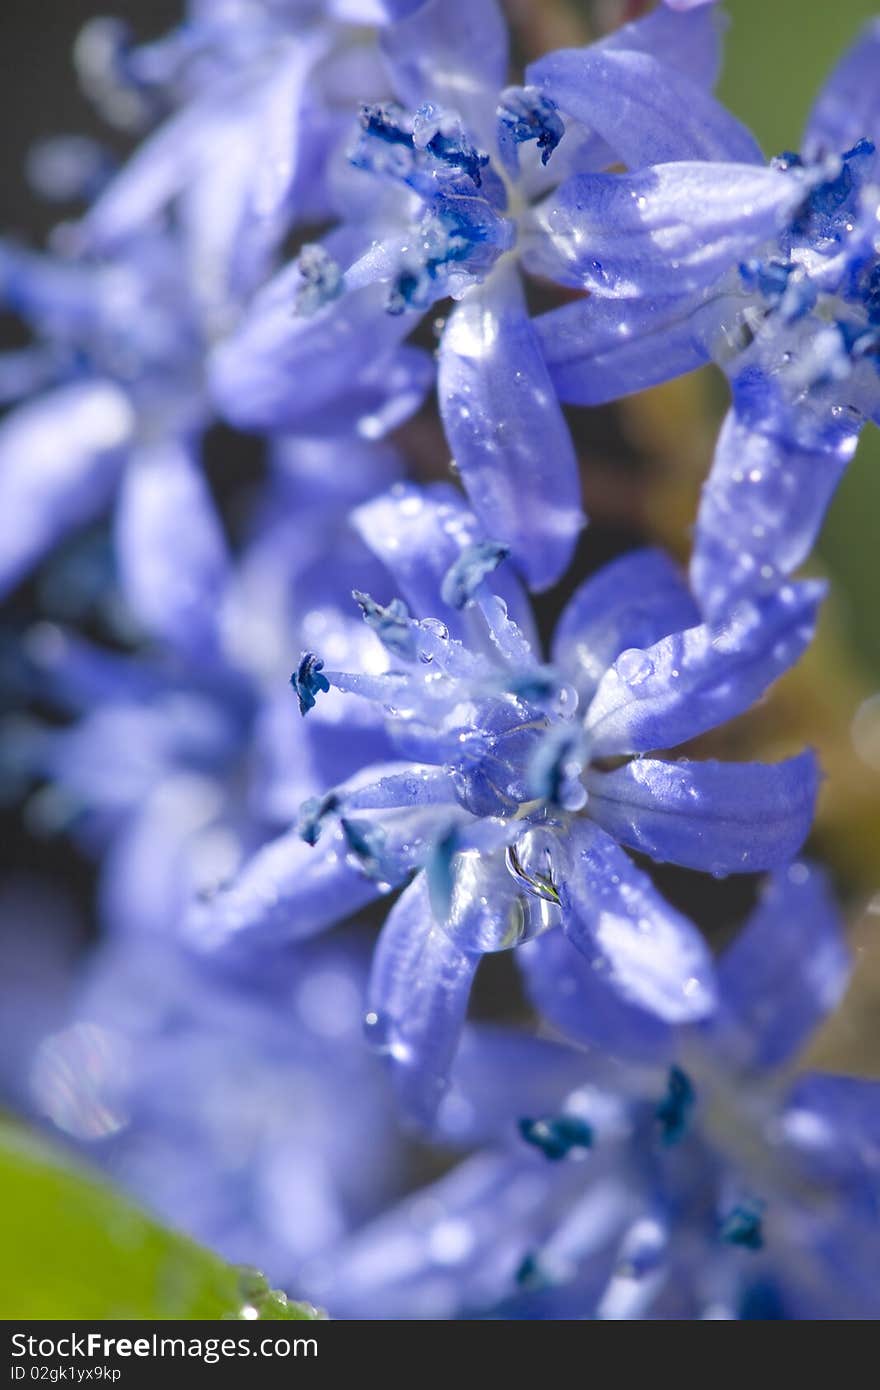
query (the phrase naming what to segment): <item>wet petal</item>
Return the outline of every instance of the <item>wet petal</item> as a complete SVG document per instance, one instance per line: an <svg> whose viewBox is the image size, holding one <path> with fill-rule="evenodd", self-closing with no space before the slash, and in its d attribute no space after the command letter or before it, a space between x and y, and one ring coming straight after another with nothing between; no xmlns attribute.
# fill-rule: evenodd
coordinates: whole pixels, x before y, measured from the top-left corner
<svg viewBox="0 0 880 1390"><path fill-rule="evenodd" d="M746 420L735 409L729 412L721 429L709 477L703 489L696 527L691 573L695 591L709 617L722 612L737 598L769 588L798 566L810 552L838 482L855 451L858 434L854 427L817 434L813 445L761 429L761 419L751 410Z"/></svg>
<svg viewBox="0 0 880 1390"><path fill-rule="evenodd" d="M458 1146L509 1141L517 1131L517 1122L522 1116L551 1114L560 1110L568 1094L601 1071L604 1080L608 1067L567 1046L502 1027L476 1023L465 1028L450 1087L440 1106L435 1130L445 1140ZM582 959L565 943L567 954ZM510 1077L510 1085L498 1084L505 1077Z"/></svg>
<svg viewBox="0 0 880 1390"><path fill-rule="evenodd" d="M718 77L721 61L721 40L725 23L718 11L712 12L705 8L707 0L666 0L666 6L662 4L638 20L622 26L603 39L598 46L604 49L621 48L643 51L668 66L676 68L708 90L713 87Z"/></svg>
<svg viewBox="0 0 880 1390"><path fill-rule="evenodd" d="M605 673L623 649L648 647L671 633L692 627L700 618L685 582L674 562L663 551L647 549L626 554L606 565L577 588L564 609L555 632L552 649L553 660L577 688L585 709Z"/></svg>
<svg viewBox="0 0 880 1390"><path fill-rule="evenodd" d="M538 230L531 234L523 256L529 268L571 286L613 297L667 296L691 292L713 284L777 231L785 217L804 197L797 181L775 170L743 163L663 163L631 174L581 174L568 179L535 212Z"/></svg>
<svg viewBox="0 0 880 1390"><path fill-rule="evenodd" d="M495 0L427 0L408 18L402 19L382 33L382 45L396 97L407 107L417 108L429 100L458 112L479 138L487 143L494 129L494 109L498 91L505 85L508 62L507 23Z"/></svg>
<svg viewBox="0 0 880 1390"><path fill-rule="evenodd" d="M479 525L455 489L442 484L427 488L402 484L356 509L351 520L365 543L388 569L415 616L440 618L454 635L460 637L469 624L466 616L452 611L441 595L444 579L464 549L476 542L482 535ZM531 606L516 576L507 565L493 573L491 587L506 603L513 619L529 639L535 635Z"/></svg>
<svg viewBox="0 0 880 1390"><path fill-rule="evenodd" d="M696 927L664 901L648 878L604 831L584 820L572 830L574 846L571 875L565 880L571 908L564 914L567 938L581 951L609 989L623 1000L669 1024L684 1023L708 1016L717 1004L712 956Z"/></svg>
<svg viewBox="0 0 880 1390"><path fill-rule="evenodd" d="M307 845L296 831L289 831L266 845L250 859L230 885L192 904L183 925L184 937L193 948L203 953L225 952L278 946L313 934L355 912L380 895L381 886L349 862L348 846L341 831L326 834L317 847Z"/></svg>
<svg viewBox="0 0 880 1390"><path fill-rule="evenodd" d="M390 913L377 944L369 989L367 1027L369 1040L390 1058L395 1086L403 1111L420 1125L430 1125L449 1082L449 1073L458 1047L473 978L480 957L462 952L433 919L425 874L420 874L401 896Z"/></svg>
<svg viewBox="0 0 880 1390"><path fill-rule="evenodd" d="M551 380L562 402L583 405L603 404L689 372L705 364L711 357L706 342L716 323L717 303L707 303L700 293L667 299L627 300L590 295L538 316L534 322Z"/></svg>
<svg viewBox="0 0 880 1390"><path fill-rule="evenodd" d="M760 871L788 862L801 847L811 827L818 786L818 770L814 754L807 752L779 764L702 762L670 763L641 758L609 773L592 772L588 778L590 815L615 839L658 860L717 874Z"/></svg>
<svg viewBox="0 0 880 1390"><path fill-rule="evenodd" d="M455 309L443 335L440 352L438 387L442 417L453 454L472 505L489 537L509 545L512 559L533 589L544 589L556 581L566 569L583 522L577 464L568 428L558 405L515 272L499 267L486 283L475 287Z"/></svg>
<svg viewBox="0 0 880 1390"><path fill-rule="evenodd" d="M528 83L542 88L566 114L585 125L609 145L620 161L632 169L675 160L718 160L762 164L761 151L747 130L692 79L648 53L597 46L559 50L544 56L525 70Z"/></svg>
<svg viewBox="0 0 880 1390"><path fill-rule="evenodd" d="M387 286L376 280L343 291L309 313L298 313L295 306L304 281L297 263L285 269L260 293L239 328L215 349L209 362L209 381L217 409L232 423L244 429L284 430L298 428L301 422L345 396L353 379L369 364L394 351L413 326L413 314L392 315L386 312Z"/></svg>
<svg viewBox="0 0 880 1390"><path fill-rule="evenodd" d="M791 584L765 598L736 605L725 622L712 627L707 624L668 636L645 650L624 651L603 678L588 713L586 725L596 756L646 752L674 747L744 712L764 690L799 658L813 636L818 607L826 588L820 581Z"/></svg>
<svg viewBox="0 0 880 1390"><path fill-rule="evenodd" d="M305 406L297 413L296 428L298 433L310 439L331 438L338 441L340 435L349 431L360 441L374 442L380 440L404 423L420 408L435 381L435 367L432 357L422 349L403 344L378 361L367 361L344 395L334 401L332 410L323 406L313 410Z"/></svg>
<svg viewBox="0 0 880 1390"><path fill-rule="evenodd" d="M597 950L591 960L561 932L552 931L518 948L516 961L523 973L526 990L533 1004L543 1018L569 1040L606 1049L612 1056L661 1064L665 1056L671 1055L673 1037L671 1028L653 1013L637 1006L606 985L605 957ZM593 968L597 960L602 968Z"/></svg>

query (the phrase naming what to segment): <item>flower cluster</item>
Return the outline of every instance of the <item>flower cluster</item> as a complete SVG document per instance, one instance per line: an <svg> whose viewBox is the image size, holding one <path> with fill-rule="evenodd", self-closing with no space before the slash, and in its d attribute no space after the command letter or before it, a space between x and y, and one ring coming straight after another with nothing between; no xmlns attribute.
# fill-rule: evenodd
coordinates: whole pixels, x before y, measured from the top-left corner
<svg viewBox="0 0 880 1390"><path fill-rule="evenodd" d="M1 1077L8 1100L79 1147L174 1225L343 1317L870 1318L880 1315L880 1104L873 1082L803 1071L798 1055L846 989L853 961L825 874L803 859L822 774L811 747L744 761L726 727L748 713L811 645L826 584L797 577L864 422L880 423L880 19L870 23L818 96L801 149L766 160L749 131L712 95L721 59L722 15L706 0L669 0L581 46L547 52L513 72L507 20L497 0L189 0L179 28L143 46L117 21L93 20L76 45L81 81L106 118L140 141L125 164L85 139L44 141L28 164L39 192L80 209L55 228L44 251L0 242L0 303L20 320L27 344L0 356L0 577L17 651L1 668L11 706L0 769L6 800L22 796L30 832L69 840L94 868L93 944L61 1001L42 1002L36 946L22 940L9 994L34 1020ZM599 560L583 506L577 408L614 402L714 361L732 393L696 518L689 569L652 543ZM720 955L675 883L758 875L758 905ZM516 961L523 987L515 1021L479 1022L473 1001L499 952ZM448 1151L449 1173L403 1198L424 1176L407 1131ZM22 885L0 900L4 920L37 916L44 900ZM244 488L213 463L218 439L252 461ZM539 594L564 581L554 626Z"/></svg>

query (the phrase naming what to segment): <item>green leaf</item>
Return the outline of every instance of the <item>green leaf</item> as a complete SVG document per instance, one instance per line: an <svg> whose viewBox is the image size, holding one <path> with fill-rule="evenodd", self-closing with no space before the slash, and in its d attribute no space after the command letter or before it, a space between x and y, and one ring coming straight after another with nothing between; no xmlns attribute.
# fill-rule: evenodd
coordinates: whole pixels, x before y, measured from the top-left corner
<svg viewBox="0 0 880 1390"><path fill-rule="evenodd" d="M7 1319L219 1319L223 1318L310 1319L319 1315L309 1306L289 1302L283 1293L271 1290L258 1271L235 1269L187 1238L167 1230L87 1170L72 1166L34 1136L0 1121L0 1199L3 1205L3 1258L0 1262L0 1315Z"/></svg>

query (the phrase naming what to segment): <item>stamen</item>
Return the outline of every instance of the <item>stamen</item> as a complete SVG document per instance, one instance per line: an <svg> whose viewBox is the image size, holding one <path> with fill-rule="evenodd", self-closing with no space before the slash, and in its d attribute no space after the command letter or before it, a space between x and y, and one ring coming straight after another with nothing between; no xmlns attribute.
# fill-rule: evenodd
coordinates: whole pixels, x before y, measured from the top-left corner
<svg viewBox="0 0 880 1390"><path fill-rule="evenodd" d="M489 156L476 148L465 136L460 120L454 113L445 111L429 102L417 110L413 122L413 141L416 148L426 150L436 159L450 168L460 170L469 178L476 188L480 188L482 183L481 170L489 164Z"/></svg>
<svg viewBox="0 0 880 1390"><path fill-rule="evenodd" d="M696 1098L696 1092L687 1074L677 1066L672 1066L669 1073L667 1094L657 1107L655 1115L660 1127L663 1144L672 1146L680 1142L685 1135L689 1126L690 1117Z"/></svg>
<svg viewBox="0 0 880 1390"><path fill-rule="evenodd" d="M385 647L393 653L407 660L415 659L416 650L409 611L402 599L394 599L388 606L382 606L365 593L355 590L352 595L361 608L365 622L377 635Z"/></svg>
<svg viewBox="0 0 880 1390"><path fill-rule="evenodd" d="M310 316L342 294L343 286L343 273L339 265L320 244L308 244L302 248L296 262L301 278L301 283L297 290L294 305L295 314L305 317Z"/></svg>
<svg viewBox="0 0 880 1390"><path fill-rule="evenodd" d="M520 1289L527 1291L537 1291L548 1287L551 1282L542 1268L538 1257L535 1253L529 1252L523 1258L514 1275L515 1282Z"/></svg>
<svg viewBox="0 0 880 1390"><path fill-rule="evenodd" d="M365 103L359 109L359 122L364 133L390 144L413 146L413 136L411 122L404 109L395 103Z"/></svg>
<svg viewBox="0 0 880 1390"><path fill-rule="evenodd" d="M321 692L328 693L331 688L326 677L321 674L325 662L312 652L303 652L297 670L290 676L290 682L297 696L300 712L303 717L315 705L317 694Z"/></svg>
<svg viewBox="0 0 880 1390"><path fill-rule="evenodd" d="M518 145L533 140L537 142L542 164L546 165L565 132L564 123L554 102L536 87L522 87L512 86L503 91L496 112L498 127L498 140L501 156L510 174L515 177L519 172Z"/></svg>
<svg viewBox="0 0 880 1390"><path fill-rule="evenodd" d="M530 758L527 774L527 785L532 796L542 802L572 810L578 810L585 804L586 794L580 779L586 756L586 739L580 726L552 725L539 741Z"/></svg>
<svg viewBox="0 0 880 1390"><path fill-rule="evenodd" d="M339 798L335 792L329 792L323 796L310 798L304 801L300 809L298 821L298 833L307 844L314 846L320 837L325 819L339 808Z"/></svg>
<svg viewBox="0 0 880 1390"><path fill-rule="evenodd" d="M363 821L351 820L342 816L339 823L345 837L348 848L364 872L371 878L380 877L381 853L384 843L384 836L380 828Z"/></svg>
<svg viewBox="0 0 880 1390"><path fill-rule="evenodd" d="M760 1202L738 1203L723 1220L720 1229L720 1238L723 1242L755 1251L760 1250L764 1245L762 1218L764 1204Z"/></svg>
<svg viewBox="0 0 880 1390"><path fill-rule="evenodd" d="M453 862L460 847L457 827L453 826L433 843L429 857L425 866L429 897L435 918L441 923L445 923L449 917L452 904L455 881L453 870Z"/></svg>
<svg viewBox="0 0 880 1390"><path fill-rule="evenodd" d="M486 540L476 542L465 548L446 573L441 586L441 597L452 609L461 610L472 601L478 588L509 554L509 547L497 541Z"/></svg>
<svg viewBox="0 0 880 1390"><path fill-rule="evenodd" d="M562 1113L558 1116L538 1119L523 1118L518 1121L519 1132L524 1140L531 1145L540 1149L549 1161L559 1161L567 1157L572 1150L589 1150L593 1143L593 1131L589 1124L579 1117Z"/></svg>

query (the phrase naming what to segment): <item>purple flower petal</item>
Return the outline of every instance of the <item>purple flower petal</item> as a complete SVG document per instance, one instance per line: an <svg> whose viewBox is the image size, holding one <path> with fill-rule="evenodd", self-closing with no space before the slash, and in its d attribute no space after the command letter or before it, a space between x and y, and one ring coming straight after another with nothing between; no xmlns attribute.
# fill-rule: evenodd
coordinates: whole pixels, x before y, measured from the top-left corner
<svg viewBox="0 0 880 1390"><path fill-rule="evenodd" d="M603 970L595 969L592 961L561 932L552 930L518 948L516 956L529 997L541 1016L564 1036L572 1041L601 1048L613 1056L662 1064L664 1057L672 1056L673 1036L669 1025L608 987L603 956L597 951L593 957L603 963Z"/></svg>
<svg viewBox="0 0 880 1390"><path fill-rule="evenodd" d="M568 404L589 405L603 404L692 371L708 362L710 354L706 341L716 325L717 303L707 303L701 293L668 299L624 300L592 295L576 300L535 318L534 322L551 380L561 400Z"/></svg>
<svg viewBox="0 0 880 1390"><path fill-rule="evenodd" d="M570 286L617 298L685 294L711 285L774 234L803 196L801 186L782 172L749 164L680 162L659 164L630 174L577 174L565 181L535 212L539 230L526 245L523 258L530 269Z"/></svg>
<svg viewBox="0 0 880 1390"><path fill-rule="evenodd" d="M446 484L425 488L401 484L361 506L352 514L352 523L365 543L390 571L402 596L416 616L440 618L457 638L468 630L468 617L452 611L441 596L442 584L450 568L466 548L481 538L481 529L458 493ZM535 639L531 606L516 576L507 565L493 574L491 588L506 602L509 613L529 640Z"/></svg>
<svg viewBox="0 0 880 1390"><path fill-rule="evenodd" d="M473 507L489 536L510 546L511 557L532 589L543 589L557 581L567 567L584 520L580 505L580 485L573 446L525 307L521 287L514 272L497 270L485 284L474 287L454 310L441 342L438 385L441 411L452 452Z"/></svg>
<svg viewBox="0 0 880 1390"><path fill-rule="evenodd" d="M734 409L728 413L720 433L709 478L703 489L697 520L691 570L693 586L708 617L721 613L739 597L770 588L797 567L809 554L837 485L855 451L859 430L853 425L817 434L813 444L775 434L769 421L762 427L761 415L750 409L747 421Z"/></svg>
<svg viewBox="0 0 880 1390"><path fill-rule="evenodd" d="M713 13L703 8L708 0L667 0L667 7L660 5L636 21L622 26L600 41L598 46L603 49L630 49L644 52L666 65L677 69L710 91L718 78L722 56L721 45L724 23L717 12Z"/></svg>
<svg viewBox="0 0 880 1390"><path fill-rule="evenodd" d="M666 1023L679 1024L706 1017L717 1004L712 956L696 927L664 901L646 875L631 862L623 850L600 828L582 820L572 830L573 851L571 872L565 881L571 907L564 915L565 933L601 976L606 986L628 1004L644 1010Z"/></svg>
<svg viewBox="0 0 880 1390"><path fill-rule="evenodd" d="M560 1110L568 1094L587 1081L610 1071L605 1059L585 1058L583 1051L496 1025L476 1024L465 1028L452 1075L451 1085L440 1106L435 1130L445 1140L458 1146L507 1141L516 1131L517 1121L524 1115L547 1114ZM556 932L550 935L561 939L567 955L583 960ZM511 1086L498 1085L499 1078L506 1075L516 1079Z"/></svg>
<svg viewBox="0 0 880 1390"><path fill-rule="evenodd" d="M625 649L649 647L667 635L691 627L699 621L698 610L676 565L660 550L647 549L627 554L609 563L579 586L568 601L554 633L552 652L554 662L578 690L585 709L600 681L616 657Z"/></svg>
<svg viewBox="0 0 880 1390"><path fill-rule="evenodd" d="M506 21L496 0L427 0L410 17L401 19L383 32L381 41L395 95L406 106L416 109L428 100L456 111L485 143L494 131L494 115L497 92L505 85L508 63L508 34Z"/></svg>
<svg viewBox="0 0 880 1390"><path fill-rule="evenodd" d="M760 871L788 862L801 847L812 824L818 785L818 770L814 754L807 752L779 764L704 762L671 763L640 758L609 773L592 772L587 778L590 814L614 839L659 861L719 874Z"/></svg>
<svg viewBox="0 0 880 1390"><path fill-rule="evenodd" d="M448 1085L450 1070L458 1047L473 978L480 957L463 953L434 920L424 874L420 874L401 896L388 916L375 952L370 982L367 1021L368 1038L390 1058L396 1091L404 1112L419 1124L429 1125Z"/></svg>
<svg viewBox="0 0 880 1390"><path fill-rule="evenodd" d="M797 1054L814 1030L839 1004L851 974L852 961L843 933L841 918L825 876L818 870L798 862L776 873L748 923L717 963L721 1006L718 1025L720 1039L747 1065L761 1070L781 1065Z"/></svg>
<svg viewBox="0 0 880 1390"><path fill-rule="evenodd" d="M205 954L277 946L312 935L360 909L380 895L382 886L349 863L348 850L342 831L326 832L317 847L307 846L296 831L288 831L256 852L229 886L192 904L182 927L184 937L193 948Z"/></svg>
<svg viewBox="0 0 880 1390"><path fill-rule="evenodd" d="M604 676L586 717L586 728L591 737L594 756L610 756L672 748L744 712L770 684L798 659L813 636L818 607L826 588L820 581L786 585L774 595L735 606L724 623L696 627L667 637L644 650L634 649L621 653L613 667Z"/></svg>
<svg viewBox="0 0 880 1390"><path fill-rule="evenodd" d="M526 81L544 90L563 112L594 132L611 147L620 161L632 169L679 160L715 160L763 164L759 148L747 130L693 80L649 54L630 50L615 50L596 45L588 48L559 50L543 57L526 69Z"/></svg>
<svg viewBox="0 0 880 1390"><path fill-rule="evenodd" d="M260 292L239 328L215 348L209 360L209 382L217 408L226 419L243 429L293 430L346 395L352 383L367 366L395 351L414 324L412 313L393 315L386 312L387 286L374 278L342 292L308 314L296 312L297 296L304 282L297 263L281 272Z"/></svg>

